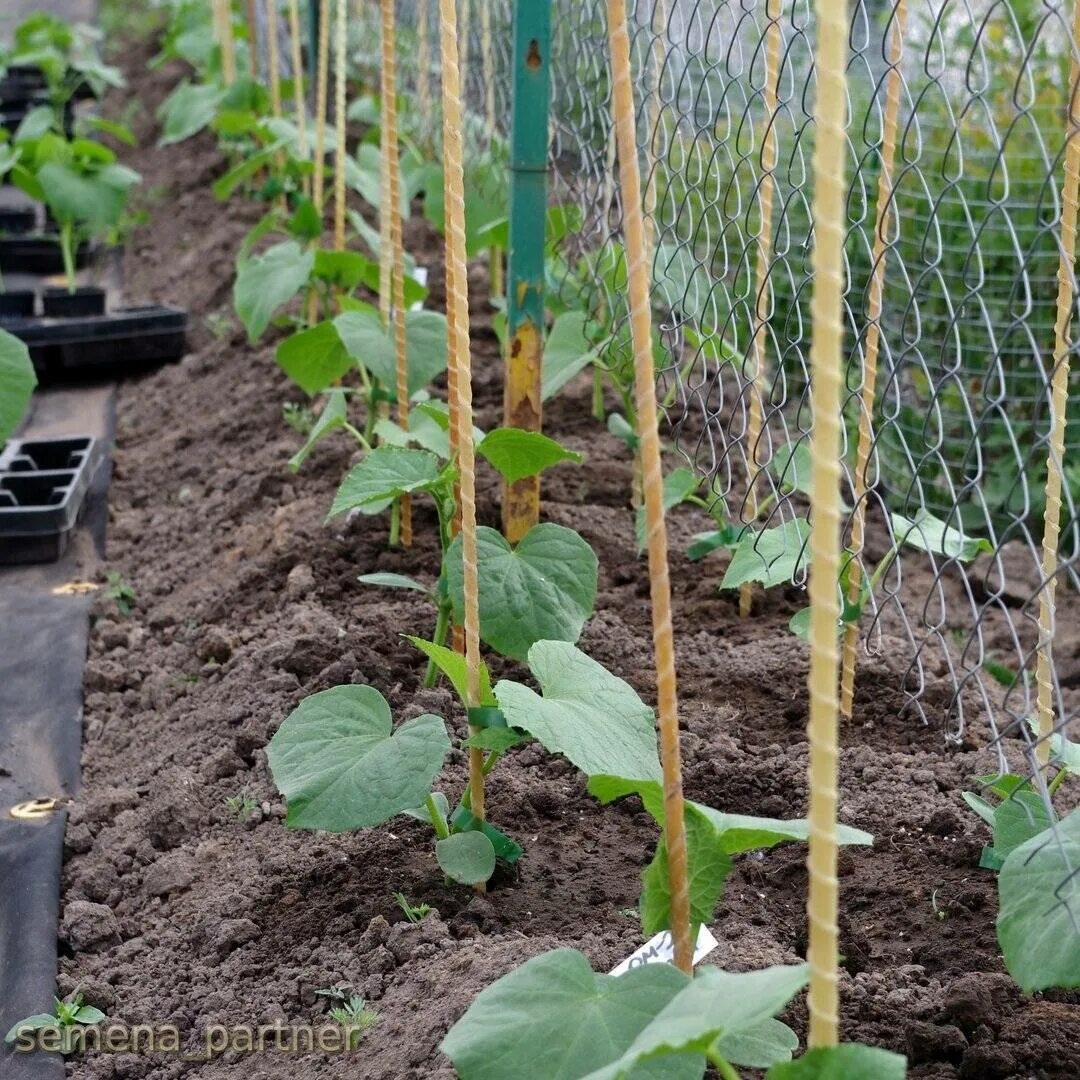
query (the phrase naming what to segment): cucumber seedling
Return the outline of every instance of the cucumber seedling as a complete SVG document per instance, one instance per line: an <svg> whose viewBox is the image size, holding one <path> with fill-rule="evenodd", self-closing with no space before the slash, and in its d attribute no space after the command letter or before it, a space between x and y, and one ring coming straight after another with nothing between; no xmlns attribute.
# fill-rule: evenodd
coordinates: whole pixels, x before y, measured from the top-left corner
<svg viewBox="0 0 1080 1080"><path fill-rule="evenodd" d="M379 826L401 814L432 826L437 863L449 879L470 886L490 879L499 859L511 865L523 854L520 846L490 823L473 816L467 789L452 811L449 798L434 786L452 746L444 719L429 713L394 726L388 702L374 687L350 685L332 688L305 699L284 721L267 748L271 773L287 804L286 826L340 832ZM503 680L493 687L486 664L480 664L480 705L467 709L469 724L478 731L460 742L460 747L484 750L484 774L489 774L509 749L534 738L550 752L561 754L587 776L617 774L626 785L638 780L661 780L653 714L630 686L568 642L542 640L531 645L526 660L540 693L519 682ZM452 650L421 638L410 639L447 677L463 706L468 702L466 659Z"/></svg>

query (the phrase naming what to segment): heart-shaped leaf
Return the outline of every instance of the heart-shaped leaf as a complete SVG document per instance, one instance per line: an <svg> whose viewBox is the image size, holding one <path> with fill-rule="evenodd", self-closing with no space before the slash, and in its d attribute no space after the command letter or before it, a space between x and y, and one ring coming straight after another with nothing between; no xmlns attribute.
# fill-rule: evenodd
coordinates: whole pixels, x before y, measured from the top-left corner
<svg viewBox="0 0 1080 1080"><path fill-rule="evenodd" d="M309 280L315 257L310 251L304 251L296 241L290 240L273 246L261 255L245 260L239 264L233 290L235 310L246 328L250 342L254 343L261 337L275 311L294 297Z"/></svg>
<svg viewBox="0 0 1080 1080"><path fill-rule="evenodd" d="M710 967L703 968L643 1029L619 1058L604 1068L586 1074L586 1080L614 1080L627 1074L634 1068L653 1059L673 1060L672 1056L697 1053L711 1054L718 1039L741 1032L755 1030L781 1010L808 981L809 965L777 966L746 973L733 973Z"/></svg>
<svg viewBox="0 0 1080 1080"><path fill-rule="evenodd" d="M343 312L334 322L342 341L351 356L385 387L393 389L396 385L396 354L392 334L383 324L375 311L359 308ZM447 333L445 315L432 311L408 311L406 315L406 354L408 370L408 388L410 397L427 387L447 366Z"/></svg>
<svg viewBox="0 0 1080 1080"><path fill-rule="evenodd" d="M12 434L20 422L37 384L37 380L27 347L20 339L0 329L0 444Z"/></svg>
<svg viewBox="0 0 1080 1080"><path fill-rule="evenodd" d="M533 527L514 548L499 532L486 526L476 529L479 581L480 634L484 642L504 656L524 661L534 642L557 640L575 642L594 607L597 585L598 561L590 546L575 531L550 522ZM447 580L456 615L460 622L464 608L462 542L460 535L454 539L446 555Z"/></svg>
<svg viewBox="0 0 1080 1080"><path fill-rule="evenodd" d="M268 745L267 752L273 779L287 800L287 826L339 832L377 825L424 802L451 746L442 719L429 713L393 728L390 708L384 697L371 686L339 686L308 697L288 716Z"/></svg>
<svg viewBox="0 0 1080 1080"><path fill-rule="evenodd" d="M436 856L439 866L450 879L461 884L472 885L487 881L495 870L497 854L491 841L482 831L469 831L454 834L436 843Z"/></svg>
<svg viewBox="0 0 1080 1080"><path fill-rule="evenodd" d="M544 692L542 697L526 686L505 679L495 686L495 695L509 726L529 732L551 752L562 754L587 775L606 774L659 781L661 772L652 710L641 701L634 689L571 644L560 641L539 641L528 651L529 668Z"/></svg>
<svg viewBox="0 0 1080 1080"><path fill-rule="evenodd" d="M588 338L586 330L589 321L586 313L582 311L570 311L557 316L545 341L542 363L542 377L541 398L546 401L560 390L575 376L589 365L595 357L597 351Z"/></svg>
<svg viewBox="0 0 1080 1080"><path fill-rule="evenodd" d="M967 562L983 552L993 552L993 546L988 539L967 537L962 531L922 509L911 519L894 512L891 516L893 531L898 544L906 544L934 554Z"/></svg>
<svg viewBox="0 0 1080 1080"><path fill-rule="evenodd" d="M790 582L794 576L805 564L808 558L807 545L810 529L809 523L804 519L796 518L781 525L758 532L747 530L734 552L721 584L722 589L737 588L745 582L758 581L767 588Z"/></svg>
<svg viewBox="0 0 1080 1080"><path fill-rule="evenodd" d="M790 1061L799 1044L798 1037L787 1025L774 1018L769 1018L758 1026L721 1036L716 1048L723 1059L732 1064L748 1068L765 1069L779 1063Z"/></svg>
<svg viewBox="0 0 1080 1080"><path fill-rule="evenodd" d="M814 1048L798 1059L777 1065L769 1069L766 1080L904 1080L907 1074L906 1060L902 1055L880 1048L854 1043Z"/></svg>
<svg viewBox="0 0 1080 1080"><path fill-rule="evenodd" d="M526 1075L532 1080L575 1080L620 1058L647 1024L689 983L687 977L669 965L657 964L634 969L619 977L594 973L585 957L574 950L562 949L535 957L486 988L444 1038L440 1048L452 1061L461 1080L505 1080ZM700 1057L690 1061L670 1060L670 1071L654 1074L680 1080L702 1076L703 1063Z"/></svg>
<svg viewBox="0 0 1080 1080"><path fill-rule="evenodd" d="M295 383L309 395L314 395L326 389L343 376L353 367L353 361L343 344L332 322L324 321L308 329L300 331L283 340L276 350L275 358L278 365Z"/></svg>
<svg viewBox="0 0 1080 1080"><path fill-rule="evenodd" d="M328 518L355 508L366 514L375 514L386 508L394 499L404 494L429 487L438 482L440 474L439 462L434 455L426 451L382 445L371 451L346 475L337 491Z"/></svg>
<svg viewBox="0 0 1080 1080"><path fill-rule="evenodd" d="M537 475L551 466L566 461L581 464L582 454L567 450L554 440L540 433L513 428L497 428L489 433L477 446L477 452L497 470L507 483L512 484L524 478Z"/></svg>

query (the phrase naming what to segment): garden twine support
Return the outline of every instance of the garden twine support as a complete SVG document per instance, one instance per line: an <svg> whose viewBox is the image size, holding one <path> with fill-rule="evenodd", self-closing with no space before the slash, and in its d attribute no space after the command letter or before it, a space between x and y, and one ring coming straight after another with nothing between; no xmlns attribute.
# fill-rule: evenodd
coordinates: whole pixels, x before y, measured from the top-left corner
<svg viewBox="0 0 1080 1080"><path fill-rule="evenodd" d="M337 12L334 71L335 77L335 120L334 203L334 249L340 253L346 249L346 190L345 179L347 150L345 117L346 109L346 49L348 0L337 0Z"/></svg>
<svg viewBox="0 0 1080 1080"><path fill-rule="evenodd" d="M304 73L298 0L289 0L288 16L289 22L295 117L297 127L299 148L302 157L306 159L308 148L306 107L304 88ZM302 183L305 194L310 195L310 178L305 176Z"/></svg>
<svg viewBox="0 0 1080 1080"><path fill-rule="evenodd" d="M812 265L813 273L811 367L813 413L809 595L810 604L809 741L809 938L807 954L810 968L808 1044L812 1047L835 1045L838 1032L838 899L836 818L837 806L838 651L836 630L839 614L841 431L840 423L844 217L845 103L845 66L848 28L846 0L817 0L818 38L813 175L815 238Z"/></svg>
<svg viewBox="0 0 1080 1080"><path fill-rule="evenodd" d="M636 144L634 104L625 0L607 0L607 16L612 75L612 114L616 134L624 212L623 227L628 270L629 302L635 370L635 393L643 476L657 692L664 793L664 838L667 846L671 911L671 929L676 967L691 974L693 961L688 879L688 860L682 787L670 587L663 502L657 402L655 396L649 280L640 176Z"/></svg>
<svg viewBox="0 0 1080 1080"><path fill-rule="evenodd" d="M231 5L228 0L213 0L214 4L213 12L217 38L221 55L222 76L226 86L230 86L235 82L236 76L235 46L232 26Z"/></svg>
<svg viewBox="0 0 1080 1080"><path fill-rule="evenodd" d="M902 75L900 67L907 13L906 0L898 0L893 19L882 134L881 171L878 178L872 270L868 294L867 327L860 398L859 430L853 492L854 504L850 538L851 558L847 599L849 604L857 605L862 587L862 568L860 560L864 543L867 487L867 474L874 437L873 416L876 399L877 366L881 331L880 323L888 244L886 235L891 227L892 174L894 162ZM859 624L856 620L846 623L844 631L841 680L840 713L845 719L852 716Z"/></svg>
<svg viewBox="0 0 1080 1080"><path fill-rule="evenodd" d="M539 432L542 425L542 358L543 346L550 72L551 0L516 0L513 12L513 92L511 146L509 291L507 297L508 340L504 401L505 426ZM539 521L540 476L531 476L503 486L502 527L509 542L516 543Z"/></svg>
<svg viewBox="0 0 1080 1080"><path fill-rule="evenodd" d="M430 56L428 21L428 5L425 1L417 6L417 99L419 116L425 120L431 115Z"/></svg>
<svg viewBox="0 0 1080 1080"><path fill-rule="evenodd" d="M1080 85L1080 65L1076 51L1080 36L1080 2L1074 2L1068 119L1069 128L1062 186L1061 232L1051 394L1051 413L1052 425L1049 442L1042 549L1042 568L1043 586L1040 596L1036 670L1038 735L1036 750L1038 762L1044 766L1049 760L1051 736L1054 730L1053 645L1061 507L1068 397L1070 330L1074 293L1078 188L1080 184L1080 136L1075 108L1077 90Z"/></svg>
<svg viewBox="0 0 1080 1080"><path fill-rule="evenodd" d="M444 178L447 285L447 308L454 313L448 320L449 369L454 372L453 396L456 400L456 420L463 564L463 621L469 707L479 706L479 620L475 488L475 463L472 428L471 366L466 261L461 92L455 0L439 0L442 83ZM469 748L469 784L471 813L481 821L485 816L484 799L483 750ZM479 730L470 724L472 734Z"/></svg>
<svg viewBox="0 0 1080 1080"><path fill-rule="evenodd" d="M267 5L267 26L268 72L272 116L276 119L282 118L282 104L279 63L280 65L278 34L278 10L276 0L271 0Z"/></svg>
<svg viewBox="0 0 1080 1080"><path fill-rule="evenodd" d="M381 239L380 252L381 261L380 276L384 265L388 270L390 282L388 326L392 323L396 362L397 423L404 430L408 430L409 403L404 288L404 258L401 211L401 189L396 99L397 89L395 0L382 0L381 118L383 165L385 172L385 184L380 212ZM407 548L412 544L412 506L410 496L406 494L399 499L399 540Z"/></svg>
<svg viewBox="0 0 1080 1080"><path fill-rule="evenodd" d="M258 41L258 29L256 7L256 0L246 0L245 7L248 38L248 68L250 77L254 81L258 79L259 70ZM267 5L272 6L273 0Z"/></svg>
<svg viewBox="0 0 1080 1080"><path fill-rule="evenodd" d="M317 55L314 160L312 195L314 206L321 219L324 211L325 133L328 90L329 46L329 16L327 0L312 0L313 4L318 4L319 18L319 27Z"/></svg>
<svg viewBox="0 0 1080 1080"><path fill-rule="evenodd" d="M767 21L764 78L765 132L761 150L760 221L756 273L755 331L749 352L750 366L748 374L749 412L747 432L748 466L747 517L754 522L759 512L757 493L758 451L764 420L764 407L760 385L765 373L767 329L771 306L770 289L772 250L772 228L777 152L775 127L781 62L780 0L766 0ZM740 616L747 617L751 612L754 589L753 582L745 582L740 586L739 601Z"/></svg>

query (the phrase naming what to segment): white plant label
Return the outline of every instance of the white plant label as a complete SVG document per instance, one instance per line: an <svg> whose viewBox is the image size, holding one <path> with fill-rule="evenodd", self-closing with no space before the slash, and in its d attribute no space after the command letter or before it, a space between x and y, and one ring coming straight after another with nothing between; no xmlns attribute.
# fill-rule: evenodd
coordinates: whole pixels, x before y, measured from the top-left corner
<svg viewBox="0 0 1080 1080"><path fill-rule="evenodd" d="M669 963L673 960L674 948L670 931L664 930L655 935L626 959L611 970L610 975L619 976L632 969L654 963ZM703 925L699 928L692 962L695 966L706 956L717 947L718 942L707 927Z"/></svg>

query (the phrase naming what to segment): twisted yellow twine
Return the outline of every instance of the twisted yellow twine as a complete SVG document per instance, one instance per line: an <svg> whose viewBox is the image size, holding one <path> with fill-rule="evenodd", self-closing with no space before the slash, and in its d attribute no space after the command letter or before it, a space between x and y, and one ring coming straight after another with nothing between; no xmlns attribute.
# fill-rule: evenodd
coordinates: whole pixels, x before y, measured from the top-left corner
<svg viewBox="0 0 1080 1080"><path fill-rule="evenodd" d="M231 6L229 0L214 0L213 16L217 39L220 48L223 80L226 86L231 86L236 80L235 46L233 32Z"/></svg>
<svg viewBox="0 0 1080 1080"><path fill-rule="evenodd" d="M312 196L314 205L321 218L324 210L325 134L328 91L329 41L329 0L311 0L319 5L319 27L317 64L314 166Z"/></svg>
<svg viewBox="0 0 1080 1080"><path fill-rule="evenodd" d="M486 130L489 141L493 139L496 131L496 112L493 44L490 2L481 2L481 50L482 70L485 92L485 106Z"/></svg>
<svg viewBox="0 0 1080 1080"><path fill-rule="evenodd" d="M612 111L617 140L624 215L623 228L628 267L629 300L635 368L635 390L644 490L660 738L663 773L665 814L664 837L667 845L671 902L671 927L675 965L688 974L692 969L693 943L691 936L687 854L678 726L678 710L666 530L664 520L658 415L654 383L649 278L640 175L637 156L634 106L625 0L606 0L612 75Z"/></svg>
<svg viewBox="0 0 1080 1080"><path fill-rule="evenodd" d="M246 0L246 16L248 35L248 61L249 75L253 81L258 79L258 36L256 6L255 0Z"/></svg>
<svg viewBox="0 0 1080 1080"><path fill-rule="evenodd" d="M894 164L901 82L900 63L907 12L905 0L897 0L890 46L890 69L887 76L885 108L882 137L881 170L878 181L872 272L868 296L868 322L860 399L859 431L853 493L855 502L850 539L852 553L847 600L853 606L859 601L863 578L860 560L864 545L867 483L867 473L874 434L873 426L883 289L886 267L886 237L891 221L892 170ZM858 621L845 625L841 679L840 714L848 719L852 716L857 646L859 633Z"/></svg>
<svg viewBox="0 0 1080 1080"><path fill-rule="evenodd" d="M455 0L440 0L440 28L442 84L447 285L447 307L454 315L448 322L448 353L454 381L461 524L463 560L464 638L467 673L467 695L469 706L479 705L479 627L474 448L472 433L471 369L466 257L461 93ZM479 820L484 818L483 751L470 747L469 756L471 811Z"/></svg>
<svg viewBox="0 0 1080 1080"><path fill-rule="evenodd" d="M759 384L765 373L766 359L767 322L769 315L770 276L772 253L772 224L777 156L776 120L781 61L780 0L766 0L766 16L767 20L764 80L765 134L762 146L761 161L763 173L760 191L760 221L756 273L755 331L750 350L750 368L748 374L750 405L747 430L748 464L747 515L750 521L756 521L759 511L757 488L759 459L758 452L764 420L764 405ZM753 582L745 582L740 586L739 603L740 616L747 617L751 612L754 589Z"/></svg>
<svg viewBox="0 0 1080 1080"><path fill-rule="evenodd" d="M836 628L840 612L837 584L840 560L841 324L845 137L845 65L847 38L847 0L817 0L818 40L816 63L818 90L815 114L816 139L813 159L814 227L811 370L813 418L811 489L810 633L809 714L809 946L809 1046L834 1046L838 1032L838 910L836 822L838 758L837 735L838 654Z"/></svg>
<svg viewBox="0 0 1080 1080"><path fill-rule="evenodd" d="M298 0L289 0L288 16L289 20L295 118L297 126L300 156L306 160L308 149L306 107L304 96L304 78ZM310 194L310 177L304 176L303 187L305 194Z"/></svg>
<svg viewBox="0 0 1080 1080"><path fill-rule="evenodd" d="M345 181L347 152L346 139L346 53L348 0L337 0L337 13L335 61L335 131L336 137L334 167L334 243L335 251L344 251L346 247L346 186Z"/></svg>
<svg viewBox="0 0 1080 1080"><path fill-rule="evenodd" d="M270 0L267 4L267 43L269 74L269 84L272 116L276 119L282 117L282 102L280 82L280 64L278 34L278 10L276 0Z"/></svg>
<svg viewBox="0 0 1080 1080"><path fill-rule="evenodd" d="M381 259L388 269L391 283L390 316L393 325L396 365L397 423L407 431L409 403L404 285L404 255L402 231L400 168L396 100L397 86L395 0L382 0L382 80L381 87L382 115L381 119L383 156L386 175L385 195L380 212L380 224L382 232ZM407 548L412 544L411 498L405 494L399 502L401 544Z"/></svg>
<svg viewBox="0 0 1080 1080"><path fill-rule="evenodd" d="M1038 732L1037 759L1044 766L1049 760L1051 736L1055 727L1055 712L1053 700L1053 648L1058 552L1068 399L1070 327L1074 296L1078 187L1080 183L1080 135L1075 108L1076 95L1080 89L1080 65L1076 53L1080 37L1080 6L1080 1L1074 5L1072 38L1073 56L1070 75L1071 96L1069 105L1068 134L1062 190L1061 249L1059 262L1052 386L1052 425L1047 467L1042 555L1043 590L1040 596L1036 671Z"/></svg>
<svg viewBox="0 0 1080 1080"><path fill-rule="evenodd" d="M428 20L428 5L426 0L421 0L417 8L417 98L421 122L426 123L431 113L430 66L430 54Z"/></svg>

